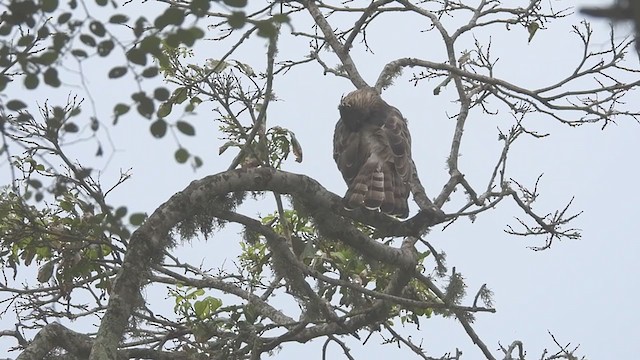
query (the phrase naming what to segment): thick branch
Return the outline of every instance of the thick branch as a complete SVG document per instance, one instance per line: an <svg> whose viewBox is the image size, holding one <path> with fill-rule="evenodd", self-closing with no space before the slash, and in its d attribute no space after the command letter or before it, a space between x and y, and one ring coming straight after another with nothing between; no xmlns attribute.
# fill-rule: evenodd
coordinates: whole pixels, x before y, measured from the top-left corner
<svg viewBox="0 0 640 360"><path fill-rule="evenodd" d="M365 256L401 267L416 266L411 257L407 257L404 250L394 250L365 236L346 220L337 214L350 214L343 209L340 197L329 192L314 180L308 177L267 168L233 170L214 175L192 182L187 188L173 196L156 210L139 229L133 233L124 262L112 289L109 305L99 329L90 359L115 359L116 350L134 307L140 297L140 289L146 275L154 262L158 262L162 253L169 245L167 235L172 227L193 215L193 209L202 208L202 204L217 204L220 195L236 191L272 191L284 194L291 194L302 201L308 209L312 209L320 227L330 236L339 239L359 251ZM428 226L429 222L421 225Z"/></svg>
<svg viewBox="0 0 640 360"><path fill-rule="evenodd" d="M92 340L90 336L73 331L58 323L54 322L43 327L38 333L33 340L17 358L16 360L40 360L46 357L52 350L59 349L63 349L74 358L85 359L90 353L92 346ZM138 349L134 348L117 351L117 359L140 358L162 360L185 360L191 358L187 352L175 351L168 352L150 349Z"/></svg>

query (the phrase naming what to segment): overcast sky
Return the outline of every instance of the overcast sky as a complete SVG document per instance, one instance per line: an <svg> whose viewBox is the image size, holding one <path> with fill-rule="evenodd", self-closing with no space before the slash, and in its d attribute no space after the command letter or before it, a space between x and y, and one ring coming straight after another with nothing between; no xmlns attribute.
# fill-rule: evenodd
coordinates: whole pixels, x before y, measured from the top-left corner
<svg viewBox="0 0 640 360"><path fill-rule="evenodd" d="M540 196L533 209L543 214L560 209L574 196L573 212L585 211L572 225L582 230L582 240L555 242L551 249L536 253L527 247L543 245L545 239L519 238L503 233L507 224L515 225L514 216L525 215L508 202L479 216L475 222L462 218L444 231L442 225L433 228L427 239L437 248L447 253L447 263L465 276L471 297L483 283L495 293L496 314L478 314L474 328L491 350L521 339L530 357L537 359L545 347L553 349L550 331L562 343L582 344L577 354L593 359L634 359L638 354L632 345L640 334L640 312L636 310L640 276L637 209L640 197L634 185L640 171L638 161L640 125L627 118L602 130L599 125L572 128L541 115L531 115L524 124L530 129L551 135L542 139L523 138L516 142L510 154L510 176L531 187L541 173ZM95 144L89 140L73 148L78 159L103 170L101 178L105 185L113 184L121 169L132 169L133 177L109 197L110 204L129 206L130 211L150 212L193 180L225 170L235 153L231 150L218 157L218 147L222 144L210 108L204 107L190 119L199 133L194 139L181 139L188 149L203 157L205 164L197 173L172 161L176 145L172 138L152 139L148 131L149 121L132 115L124 117L117 126L109 129L115 148L110 150L103 136L102 140L111 159L94 159ZM287 162L283 169L313 177L329 190L342 195L346 188L331 156L331 142L340 97L354 88L347 80L324 74L318 64L304 65L277 79L274 88L279 101L270 105L268 126L280 125L295 132L304 149L304 163ZM495 76L523 87L539 87L564 77L579 58L580 40L570 30L582 17L573 14L538 32L529 44L526 29L515 26L508 32L500 25L474 34L481 43L492 39L493 59L498 59ZM445 164L455 123L447 117L457 111L452 85L436 97L432 91L437 82L410 84L411 71L407 70L383 96L407 117L413 138L413 153L422 182L431 196L437 194L449 177ZM424 25L419 18L402 15L392 16L369 29L368 41L375 54L354 50L354 60L365 80L373 85L383 65L394 58L417 57L443 62L442 45L433 34L416 32ZM504 111L490 118L475 112L469 118L461 149L460 168L470 183L483 189L502 148L497 129L507 131L512 124L511 115ZM423 347L434 357L459 347L465 354L462 359L478 359L482 356L454 319L433 318L422 322L420 331L412 333L413 341L423 338ZM236 226L207 241L194 241L175 249L182 260L208 268L223 266L230 270L238 252L239 230ZM375 335L366 346L350 342L355 358L381 359L409 353L392 345L377 346L381 339ZM264 61L266 45L264 39L252 39L232 57L260 69ZM105 82L102 70L92 75L91 87L108 86L94 93L98 103L105 94L126 94L131 83L124 80ZM308 51L307 40L282 35L278 59L302 58ZM320 358L320 340L312 345L286 344L277 358L298 359L303 345L306 357ZM199 58L216 58L228 49L213 42L197 50ZM67 93L24 92L17 86L10 89L42 103L48 97L66 98ZM259 204L243 207L244 214L254 215L274 208L270 197ZM596 46L606 46L608 24L595 21ZM164 287L146 289L147 298L154 302L165 297ZM16 319L6 315L0 321L0 329L12 329ZM0 355L15 343L14 338L0 338ZM171 301L158 301L151 307L170 313ZM100 120L108 124L111 104L104 109L98 106ZM453 213L463 196L458 193L444 211ZM73 330L86 332L87 322L68 323ZM456 50L471 48L473 38L469 34ZM553 7L574 6L576 1L553 1ZM631 29L627 26L618 26L619 39ZM637 55L631 54L628 65L638 67ZM332 54L324 53L325 60L335 64ZM335 346L330 352L339 359L340 350ZM9 178L6 163L0 175ZM308 18L294 26L309 25Z"/></svg>

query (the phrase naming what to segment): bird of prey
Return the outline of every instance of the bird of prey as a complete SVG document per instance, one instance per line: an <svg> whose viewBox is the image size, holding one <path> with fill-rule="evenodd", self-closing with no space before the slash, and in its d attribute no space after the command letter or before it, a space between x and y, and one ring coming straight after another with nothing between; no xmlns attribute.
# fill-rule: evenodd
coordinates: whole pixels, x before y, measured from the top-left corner
<svg viewBox="0 0 640 360"><path fill-rule="evenodd" d="M408 205L408 198L410 190L409 182L412 175L411 140L406 121L398 109L385 102L374 88L366 87L352 92L342 98L339 107L340 118L335 127L333 149L333 157L348 187L343 200L346 210L352 210L363 206L368 209L381 211L387 214L401 218L406 218L409 212Z"/></svg>

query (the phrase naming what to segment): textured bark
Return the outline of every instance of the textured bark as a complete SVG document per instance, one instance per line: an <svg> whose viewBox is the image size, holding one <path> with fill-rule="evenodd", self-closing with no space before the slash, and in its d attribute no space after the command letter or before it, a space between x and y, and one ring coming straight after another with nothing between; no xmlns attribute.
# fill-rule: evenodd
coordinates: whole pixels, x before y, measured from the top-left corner
<svg viewBox="0 0 640 360"><path fill-rule="evenodd" d="M215 200L217 196L236 191L273 191L284 194L291 194L308 208L319 223L320 231L344 242L358 250L365 256L407 269L415 265L415 256L406 256L406 252L383 245L366 237L340 215L350 215L357 220L367 224L375 224L384 234L405 235L422 231L439 219L438 217L427 217L422 213L407 222L411 227L404 226L402 222L379 213L370 211L347 212L343 209L340 197L328 191L317 182L309 177L268 168L233 170L210 176L195 181L182 191L178 192L156 210L133 234L121 269L114 283L106 312L103 318L91 352L90 360L117 360L117 350L134 307L141 299L140 292L143 282L153 265L161 260L163 251L170 245L167 234L175 225L193 215L193 209ZM353 329L368 321L368 319L353 321Z"/></svg>
<svg viewBox="0 0 640 360"><path fill-rule="evenodd" d="M17 360L40 360L55 348L61 348L74 355L80 358L87 358L91 349L91 338L87 335L81 334L68 329L59 323L52 323L43 327L34 338L32 342L27 347L17 358Z"/></svg>
<svg viewBox="0 0 640 360"><path fill-rule="evenodd" d="M41 360L50 353L53 349L64 349L68 355L52 356L48 357L51 359L84 359L88 358L92 347L93 341L90 336L73 331L58 323L51 323L42 328L33 340L17 358L16 360ZM118 359L124 359L137 358L161 360L185 360L189 358L188 354L179 351L171 352L167 352L149 349L137 349L126 349L117 351Z"/></svg>

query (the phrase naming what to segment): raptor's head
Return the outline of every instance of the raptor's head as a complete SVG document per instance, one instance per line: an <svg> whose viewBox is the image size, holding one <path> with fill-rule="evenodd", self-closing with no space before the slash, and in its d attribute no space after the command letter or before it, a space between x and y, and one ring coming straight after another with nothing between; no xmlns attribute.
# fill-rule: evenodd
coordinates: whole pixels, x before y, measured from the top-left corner
<svg viewBox="0 0 640 360"><path fill-rule="evenodd" d="M354 91L342 97L341 101L338 107L341 118L353 131L364 123L368 121L377 104L381 101L383 101L375 89L370 87L366 87Z"/></svg>

